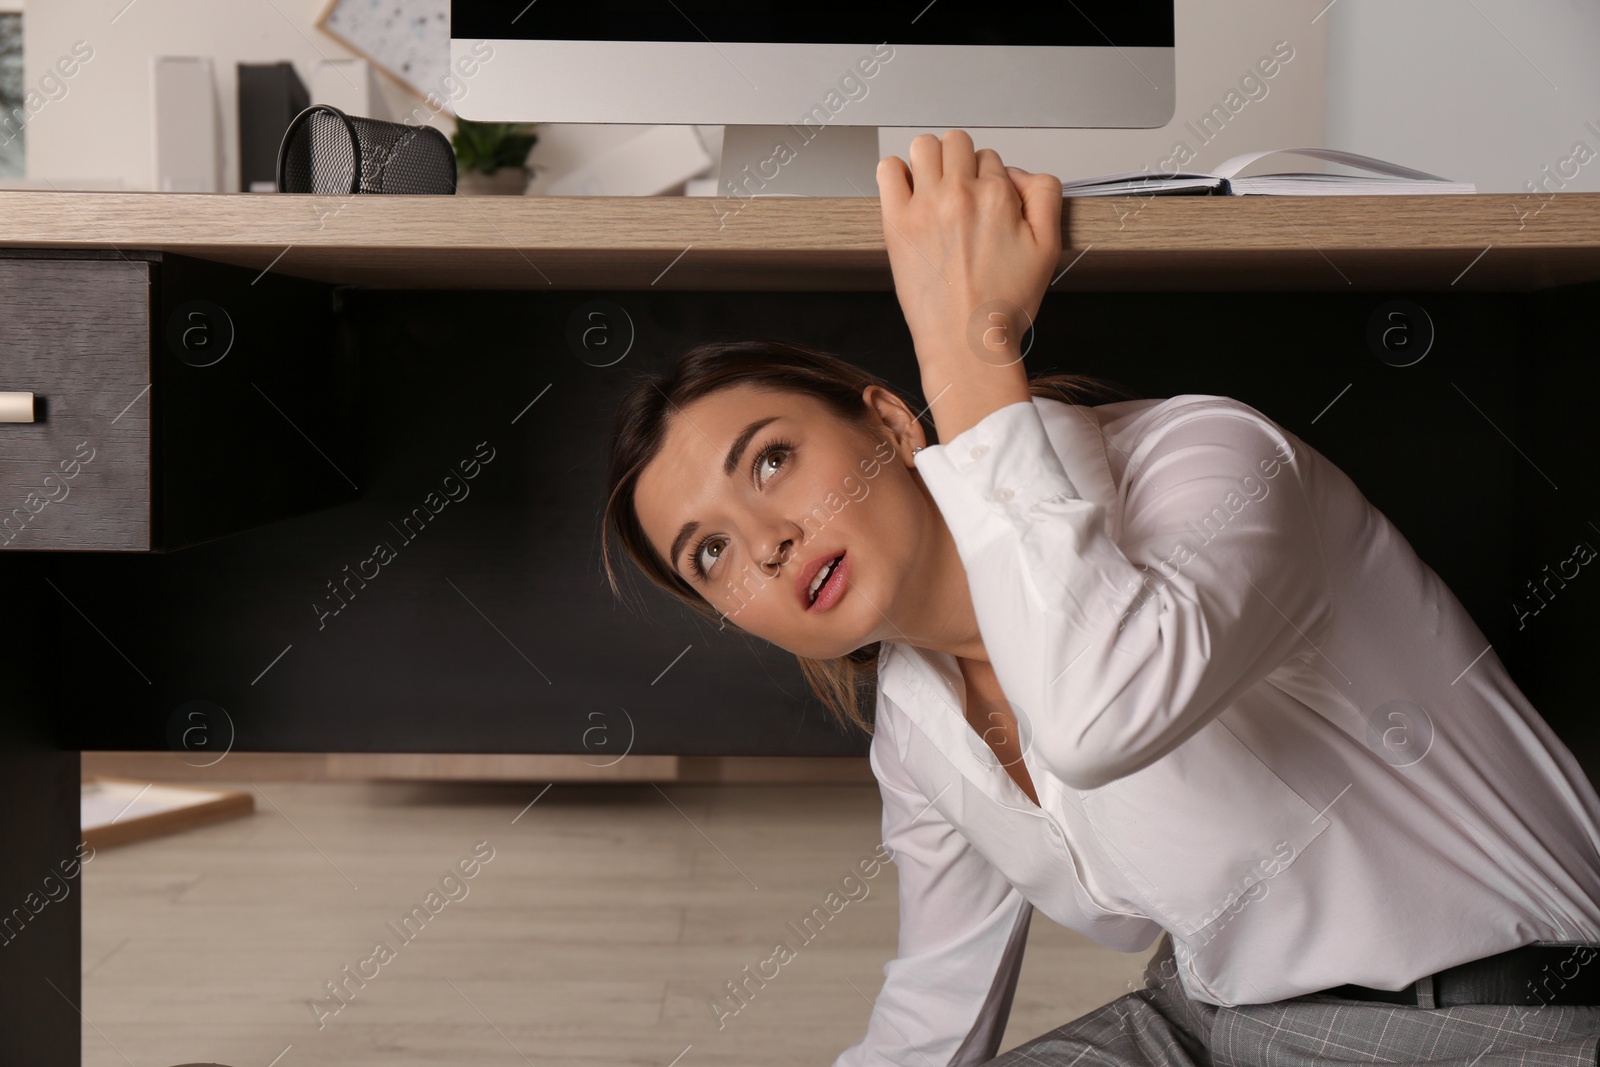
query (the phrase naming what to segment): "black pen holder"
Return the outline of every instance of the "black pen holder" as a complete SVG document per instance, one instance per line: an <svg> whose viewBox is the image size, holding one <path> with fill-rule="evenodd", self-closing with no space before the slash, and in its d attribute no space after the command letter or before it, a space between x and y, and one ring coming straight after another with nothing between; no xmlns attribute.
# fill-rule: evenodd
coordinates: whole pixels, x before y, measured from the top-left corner
<svg viewBox="0 0 1600 1067"><path fill-rule="evenodd" d="M276 182L279 193L310 193L328 195L364 193L413 194L455 194L457 171L455 153L447 137L434 126L405 124L348 115L332 105L313 105L300 112L288 126L278 152Z"/></svg>

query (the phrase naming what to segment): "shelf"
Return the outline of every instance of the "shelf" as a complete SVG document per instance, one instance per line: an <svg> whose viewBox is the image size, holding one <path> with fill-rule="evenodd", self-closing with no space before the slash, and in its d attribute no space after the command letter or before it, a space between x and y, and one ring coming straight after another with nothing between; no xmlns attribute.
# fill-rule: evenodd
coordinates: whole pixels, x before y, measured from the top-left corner
<svg viewBox="0 0 1600 1067"><path fill-rule="evenodd" d="M0 247L161 250L331 283L397 289L892 290L876 198L520 197L0 191ZM1600 193L1479 195L1277 197L1097 197L1068 199L1063 216L1063 252L1052 291L1352 291L1356 290L1527 291L1600 279Z"/></svg>

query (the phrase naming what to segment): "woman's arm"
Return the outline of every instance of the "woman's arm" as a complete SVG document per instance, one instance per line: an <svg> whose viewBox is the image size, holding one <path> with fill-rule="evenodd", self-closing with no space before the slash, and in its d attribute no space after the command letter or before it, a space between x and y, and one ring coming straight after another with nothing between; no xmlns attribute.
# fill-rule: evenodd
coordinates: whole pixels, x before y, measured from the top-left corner
<svg viewBox="0 0 1600 1067"><path fill-rule="evenodd" d="M883 965L884 981L875 998L864 1034L834 1059L832 1067L876 1067L887 1063L913 1067L963 1067L985 1063L997 1055L1010 1013L1014 988L1025 951L1033 905L924 797L898 760L890 716L881 696L869 758L883 800L883 843L891 850L898 877L899 921L896 957Z"/></svg>
<svg viewBox="0 0 1600 1067"><path fill-rule="evenodd" d="M940 138L925 133L912 140L910 166L894 155L881 159L877 171L887 248L898 298L909 327L940 442L947 442L1000 407L1031 399L1021 355L1022 338L1034 321L1061 251L1062 190L1058 178L1004 166L994 149L975 151L969 134L953 129Z"/></svg>
<svg viewBox="0 0 1600 1067"><path fill-rule="evenodd" d="M1031 727L1036 786L1047 772L1072 789L1091 790L1139 770L1174 749L1287 659L1308 650L1319 655L1335 613L1306 463L1274 422L1241 400L1204 394L1185 394L1162 403L1148 418L1122 486L1122 529L1116 541L1107 530L1107 507L1078 493L1041 419L1046 398L1000 410L955 440L924 449L916 464L950 529L965 569L983 642L1004 694Z"/></svg>

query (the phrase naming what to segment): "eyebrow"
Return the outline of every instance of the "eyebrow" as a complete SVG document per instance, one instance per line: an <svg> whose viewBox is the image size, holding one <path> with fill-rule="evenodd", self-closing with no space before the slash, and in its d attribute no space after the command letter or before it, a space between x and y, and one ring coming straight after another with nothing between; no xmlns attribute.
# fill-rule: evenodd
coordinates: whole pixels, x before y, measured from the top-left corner
<svg viewBox="0 0 1600 1067"><path fill-rule="evenodd" d="M773 415L752 421L736 436L729 449L723 464L724 478L733 476L739 465L743 454L752 439L762 428L781 416ZM679 561L683 548L699 527L698 520L690 520L683 524L673 541L671 548L670 565L679 574Z"/></svg>

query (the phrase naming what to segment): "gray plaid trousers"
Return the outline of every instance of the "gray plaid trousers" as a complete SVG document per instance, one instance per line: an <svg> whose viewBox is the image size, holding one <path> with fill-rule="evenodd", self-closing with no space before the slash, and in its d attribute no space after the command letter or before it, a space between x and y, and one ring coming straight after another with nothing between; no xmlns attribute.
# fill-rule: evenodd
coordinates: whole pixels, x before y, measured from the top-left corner
<svg viewBox="0 0 1600 1067"><path fill-rule="evenodd" d="M1189 998L1176 975L1171 939L1167 933L1145 969L1146 988L1125 995L1081 1017L985 1062L984 1067L1273 1067L1381 1063L1427 1064L1431 1067L1600 1067L1600 1006L1560 1005L1464 1005L1431 1009L1341 998L1317 993L1270 1003L1222 1007Z"/></svg>

